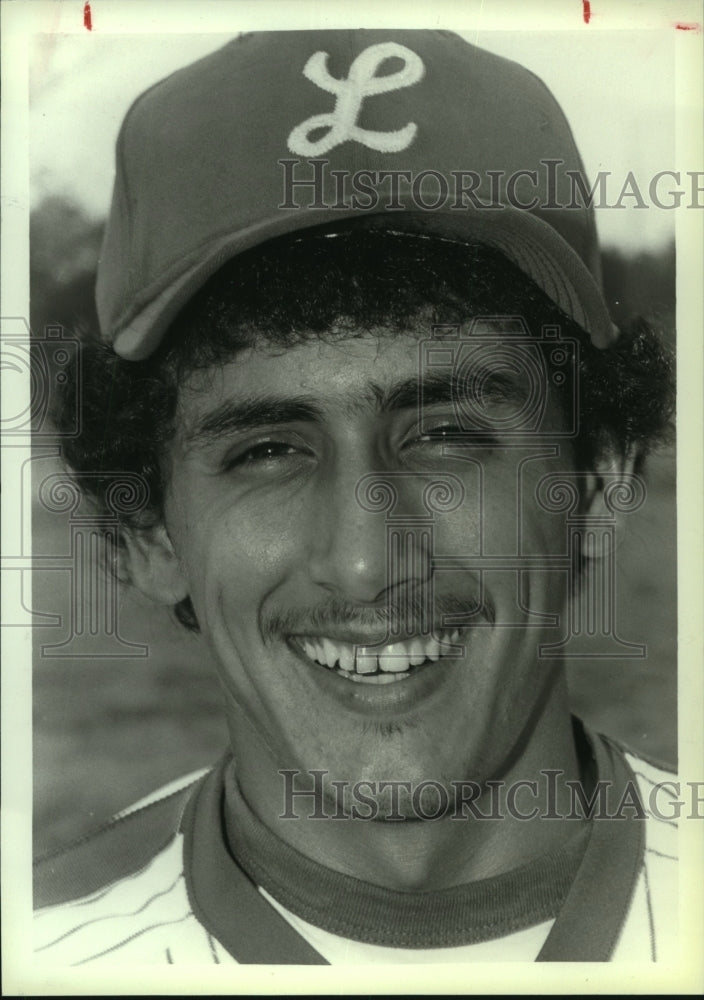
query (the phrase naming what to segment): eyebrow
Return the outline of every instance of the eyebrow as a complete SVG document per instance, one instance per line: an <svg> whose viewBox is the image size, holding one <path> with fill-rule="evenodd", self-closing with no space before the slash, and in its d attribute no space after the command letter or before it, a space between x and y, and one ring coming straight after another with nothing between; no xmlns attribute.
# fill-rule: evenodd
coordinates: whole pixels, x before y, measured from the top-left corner
<svg viewBox="0 0 704 1000"><path fill-rule="evenodd" d="M184 436L185 442L189 445L208 443L229 434L240 433L266 426L284 424L303 421L323 421L325 412L314 399L305 396L291 397L282 397L270 395L262 395L234 402L229 399L200 419Z"/></svg>
<svg viewBox="0 0 704 1000"><path fill-rule="evenodd" d="M183 436L188 447L215 442L219 438L268 426L282 425L297 422L324 422L325 411L317 398L306 396L283 396L264 394L236 401L227 400L201 418ZM420 376L413 376L385 386L370 381L361 394L351 395L343 400L343 408L350 413L371 409L381 414L416 408L421 404ZM424 375L422 398L424 406L451 405L466 389L471 378L458 379L454 372L434 371ZM525 390L514 378L500 371L480 369L482 397L502 400L524 398Z"/></svg>
<svg viewBox="0 0 704 1000"><path fill-rule="evenodd" d="M467 397L472 389L481 388L482 401L524 401L526 393L525 385L513 376L499 369L492 369L485 365L477 365L464 370L460 378L456 372L431 372L423 377L423 386L422 401L425 406L436 404L450 404ZM420 404L420 397L416 379L415 402Z"/></svg>

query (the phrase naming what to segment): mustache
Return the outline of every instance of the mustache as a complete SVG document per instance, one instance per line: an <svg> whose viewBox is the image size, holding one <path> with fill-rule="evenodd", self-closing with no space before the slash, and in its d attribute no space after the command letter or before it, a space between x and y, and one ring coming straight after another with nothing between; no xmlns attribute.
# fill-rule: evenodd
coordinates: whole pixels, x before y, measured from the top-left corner
<svg viewBox="0 0 704 1000"><path fill-rule="evenodd" d="M324 632L329 626L346 626L372 630L384 628L389 632L416 632L420 623L429 631L434 627L445 627L471 625L480 617L492 625L496 618L495 607L488 595L459 596L412 592L402 596L403 600L398 599L374 606L361 606L333 596L317 606L273 611L262 618L261 629L264 639L273 639L284 634L301 634L318 631Z"/></svg>

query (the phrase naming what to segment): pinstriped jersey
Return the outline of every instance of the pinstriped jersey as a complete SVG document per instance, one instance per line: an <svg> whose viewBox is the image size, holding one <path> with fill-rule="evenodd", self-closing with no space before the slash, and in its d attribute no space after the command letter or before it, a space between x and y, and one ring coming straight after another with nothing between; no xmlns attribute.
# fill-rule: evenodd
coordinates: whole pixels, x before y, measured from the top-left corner
<svg viewBox="0 0 704 1000"><path fill-rule="evenodd" d="M81 897L39 909L35 921L36 959L58 966L80 966L101 963L225 964L251 960L277 962L276 941L267 941L268 951L262 959L238 952L238 945L225 925L228 918L212 914L208 897L218 895L218 881L199 889L189 871L188 831L181 826L143 865ZM628 752L621 757L633 775L645 816L643 841L619 862L620 869L632 868L632 875L607 958L613 961L657 961L673 954L677 936L677 789L670 774ZM503 961L534 961L542 955L548 941L559 940L562 915L486 940L450 947L418 948L388 947L369 941L355 940L317 925L293 911L259 884L254 891L259 905L278 921L301 940L319 962L332 964ZM584 897L584 912L589 912L589 894L602 896L604 916L615 888L605 855L603 885L593 884L602 869L598 855L591 854L592 875ZM594 928L571 924L567 942L582 935L588 938ZM139 820L149 805L123 818L123 824ZM580 899L569 897L564 906L580 912ZM547 960L558 960L567 943Z"/></svg>

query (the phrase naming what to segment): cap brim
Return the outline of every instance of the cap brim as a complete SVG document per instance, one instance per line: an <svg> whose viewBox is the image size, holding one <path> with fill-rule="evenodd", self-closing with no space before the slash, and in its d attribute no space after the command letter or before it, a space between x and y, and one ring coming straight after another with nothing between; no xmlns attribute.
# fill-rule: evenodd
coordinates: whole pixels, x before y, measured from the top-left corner
<svg viewBox="0 0 704 1000"><path fill-rule="evenodd" d="M332 223L346 229L352 227L383 228L468 242L480 242L500 250L527 275L569 316L589 334L595 346L603 348L614 339L614 328L599 286L581 258L547 222L523 210L510 206L487 210L468 206L460 210L421 211L415 205L402 210L366 212L329 209L280 211L276 216L242 230L223 235L204 246L196 262L162 276L158 286L144 290L113 334L113 346L116 353L128 360L143 360L155 351L172 321L198 289L228 260L271 239L300 231L329 230Z"/></svg>

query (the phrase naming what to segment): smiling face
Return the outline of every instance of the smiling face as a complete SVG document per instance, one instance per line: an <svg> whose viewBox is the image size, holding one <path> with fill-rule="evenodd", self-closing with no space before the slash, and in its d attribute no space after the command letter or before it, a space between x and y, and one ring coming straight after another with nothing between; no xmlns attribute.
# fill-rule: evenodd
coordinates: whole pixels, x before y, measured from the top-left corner
<svg viewBox="0 0 704 1000"><path fill-rule="evenodd" d="M540 509L533 498L539 477L565 467L565 458L543 443L508 448L499 428L527 387L497 371L481 378L486 422L476 443L447 445L459 428L451 384L438 378L424 395L421 429L418 406L419 334L381 334L325 343L314 337L288 351L249 347L228 364L191 377L180 391L177 434L169 451L165 524L203 635L214 652L224 689L234 752L253 794L280 769L325 769L334 780L481 780L499 774L526 741L549 697L554 661L537 659L537 646L547 635L536 612L560 613L565 601L565 575L538 570L478 569L471 564L478 555L515 556L519 527L522 553L539 555L562 550L565 523ZM392 510L370 510L359 484L372 473L392 484L395 500ZM428 512L425 489L433 481L451 483L459 499L447 513ZM559 430L563 419L552 403L543 419ZM461 557L451 570L436 568L434 557Z"/></svg>

